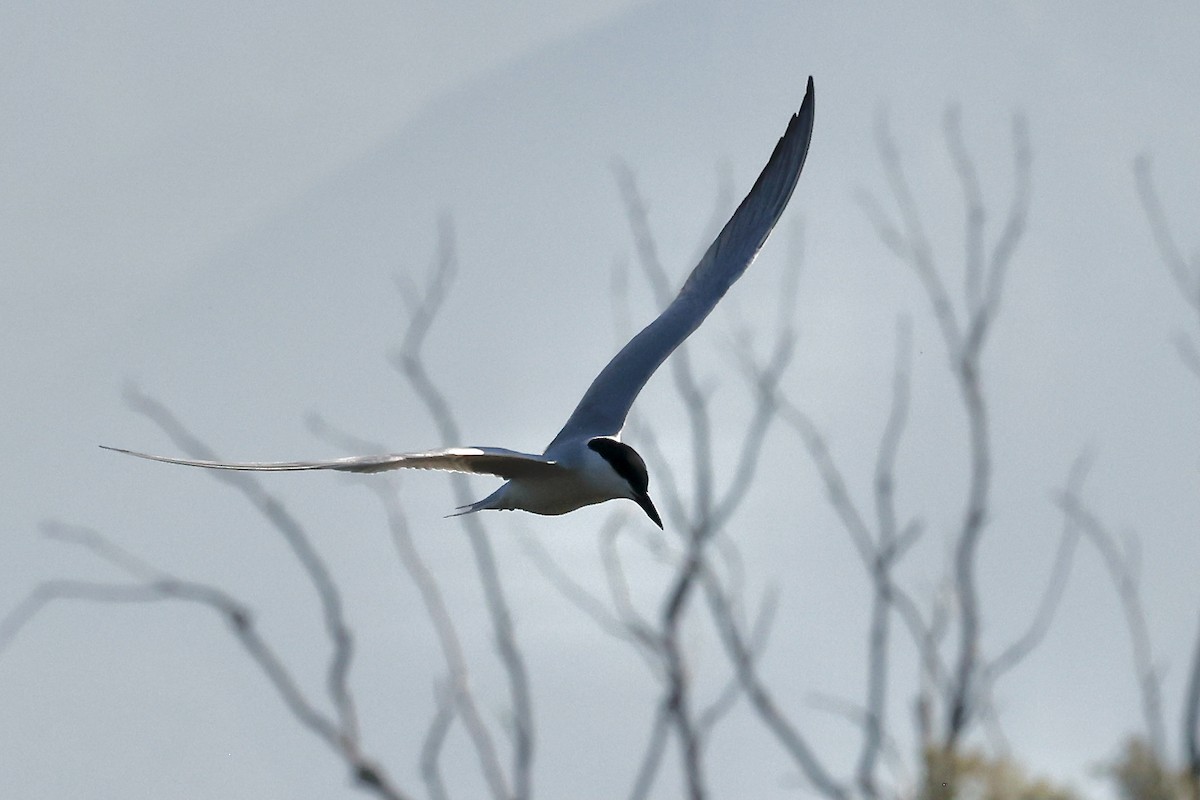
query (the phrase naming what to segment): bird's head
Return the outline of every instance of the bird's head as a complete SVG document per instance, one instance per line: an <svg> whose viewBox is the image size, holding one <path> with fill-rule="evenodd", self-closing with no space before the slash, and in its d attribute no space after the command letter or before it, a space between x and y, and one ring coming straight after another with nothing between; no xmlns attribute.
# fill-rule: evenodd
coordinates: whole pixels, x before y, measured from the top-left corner
<svg viewBox="0 0 1200 800"><path fill-rule="evenodd" d="M648 494L648 473L644 460L633 448L628 445L607 437L597 437L588 441L588 447L600 455L629 488L626 497L635 501L655 524L663 529L663 524L655 507Z"/></svg>

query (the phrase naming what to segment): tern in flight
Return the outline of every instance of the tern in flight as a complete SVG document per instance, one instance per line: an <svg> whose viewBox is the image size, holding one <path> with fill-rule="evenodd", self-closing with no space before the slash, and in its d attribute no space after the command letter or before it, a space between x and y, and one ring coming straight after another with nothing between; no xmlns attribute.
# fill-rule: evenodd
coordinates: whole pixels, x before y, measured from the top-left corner
<svg viewBox="0 0 1200 800"><path fill-rule="evenodd" d="M810 143L814 116L814 94L811 76L801 107L791 120L755 184L698 263L671 304L652 322L623 347L594 380L567 421L540 456L495 447L457 447L413 453L359 456L320 461L233 463L165 457L116 448L104 448L156 461L223 470L278 471L323 470L370 473L402 468L430 469L496 475L507 482L483 500L458 508L457 515L491 509L526 511L542 515L560 515L591 504L622 498L635 501L661 529L661 519L649 496L647 467L638 453L618 438L634 400L657 368L701 323L752 262L790 200L804 164Z"/></svg>

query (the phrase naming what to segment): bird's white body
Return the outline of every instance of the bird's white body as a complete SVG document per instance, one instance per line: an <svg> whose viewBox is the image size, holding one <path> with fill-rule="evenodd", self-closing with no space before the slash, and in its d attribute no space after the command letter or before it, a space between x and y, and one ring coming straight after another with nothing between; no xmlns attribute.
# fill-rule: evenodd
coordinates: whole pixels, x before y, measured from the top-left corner
<svg viewBox="0 0 1200 800"><path fill-rule="evenodd" d="M287 471L324 469L365 473L401 468L431 469L490 474L505 478L507 482L486 498L458 510L460 514L492 509L520 510L543 515L559 515L590 505L616 499L633 499L660 528L663 524L649 497L647 469L639 454L618 440L632 403L655 370L703 321L755 257L789 201L804 164L812 134L814 107L813 83L810 76L801 109L794 115L757 181L696 266L671 304L652 322L623 347L594 380L563 427L541 456L492 447L452 448L423 452L295 462L223 462L173 458L107 447L147 459L223 470Z"/></svg>
<svg viewBox="0 0 1200 800"><path fill-rule="evenodd" d="M486 498L465 508L464 513L488 509L505 510L520 510L541 515L561 515L583 507L615 499L636 499L628 482L615 472L611 465L599 454L587 447L585 439L564 442L545 455L563 468L558 473L511 479Z"/></svg>

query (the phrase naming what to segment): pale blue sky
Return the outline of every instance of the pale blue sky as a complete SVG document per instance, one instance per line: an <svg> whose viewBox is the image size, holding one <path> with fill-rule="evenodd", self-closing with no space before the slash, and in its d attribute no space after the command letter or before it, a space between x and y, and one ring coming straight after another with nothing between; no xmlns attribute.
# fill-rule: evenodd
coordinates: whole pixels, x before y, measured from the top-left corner
<svg viewBox="0 0 1200 800"><path fill-rule="evenodd" d="M773 301L793 224L805 223L799 352L785 387L819 422L862 493L885 412L895 317L915 316L914 421L902 454L901 507L926 517L932 533L905 575L917 587L936 581L962 481L961 414L944 373L944 355L914 279L876 240L854 199L857 188L885 193L871 128L885 108L924 203L936 247L948 261L961 249L958 189L941 141L942 110L955 100L997 218L1011 188L1009 125L1014 110L1027 114L1034 154L1032 213L985 366L996 442L996 501L982 569L987 646L1010 640L1032 608L1060 523L1050 498L1081 449L1096 453L1089 494L1111 524L1140 532L1147 608L1174 727L1198 610L1200 388L1176 359L1171 338L1196 326L1160 264L1134 193L1132 158L1148 151L1183 245L1196 248L1199 107L1195 102L1200 11L1182 2L1155 2L1131 17L1123 4L891 2L864 9L772 2L737 6L715 3L372 3L248 9L240 4L57 3L0 8L0 409L0 448L11 460L0 493L0 613L48 577L114 577L90 556L38 536L43 518L91 525L160 566L245 596L306 681L317 686L324 642L310 593L274 533L207 475L103 454L99 442L169 452L171 443L120 403L126 379L161 398L225 457L279 459L327 454L302 424L309 410L400 450L439 444L425 413L384 359L404 325L393 275L420 276L433 255L438 214L452 212L459 232L460 276L427 353L471 443L539 450L616 345L608 293L611 266L632 251L609 164L619 156L638 172L666 267L681 276L695 255L723 167L744 193L814 74L819 100L812 154L787 216L762 257L696 339L695 359L715 380L731 369L727 346L737 318ZM218 623L198 609L61 605L45 613L0 658L0 795L8 797L352 798L341 765L291 720ZM656 685L627 647L602 637L537 575L513 539L514 522L536 536L581 580L596 582L595 534L606 508L556 519L496 517L492 531L531 660L540 727L539 796L623 796L631 782ZM855 731L804 703L814 691L861 697L865 580L794 437L780 429L736 532L755 588L782 588L781 624L763 665L835 771L850 771ZM440 662L414 593L393 557L372 498L332 476L267 476L306 521L344 586L362 646L355 673L370 741L404 785L416 789L415 754ZM1094 767L1141 724L1120 613L1095 553L1083 550L1047 644L997 691L1001 717L1016 754L1039 770L1099 792ZM457 525L441 517L454 504L442 476L412 475L403 490L419 540L463 622L483 693L500 685ZM795 797L792 769L744 713L713 744L711 783L717 796ZM672 460L686 467L688 450L669 380L657 380L639 403ZM720 683L720 645L699 625L690 635L704 687ZM656 598L662 574L642 565L634 578L641 597ZM676 764L668 757L660 787L673 797ZM633 312L646 319L654 307L638 287ZM906 732L906 696L897 697L895 724ZM579 749L596 750L594 764L571 761ZM729 390L730 418L746 411Z"/></svg>

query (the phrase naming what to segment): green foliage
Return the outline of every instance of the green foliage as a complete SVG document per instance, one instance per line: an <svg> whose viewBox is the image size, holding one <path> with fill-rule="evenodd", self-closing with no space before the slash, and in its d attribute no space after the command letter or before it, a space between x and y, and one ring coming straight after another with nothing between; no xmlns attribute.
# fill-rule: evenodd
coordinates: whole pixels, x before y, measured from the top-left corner
<svg viewBox="0 0 1200 800"><path fill-rule="evenodd" d="M1121 800L1194 800L1197 796L1197 787L1185 771L1175 771L1161 761L1146 741L1137 737L1131 737L1126 742L1120 754L1105 770L1116 782Z"/></svg>
<svg viewBox="0 0 1200 800"><path fill-rule="evenodd" d="M924 755L926 777L920 798L926 800L1078 800L1078 796L1068 788L1056 785L1045 779L1030 777L1020 765L1007 758L990 757L976 751L954 752L939 748L927 748Z"/></svg>

